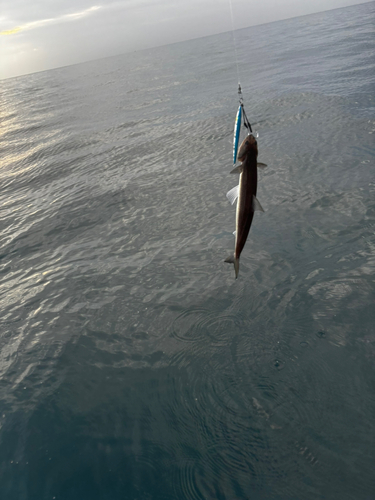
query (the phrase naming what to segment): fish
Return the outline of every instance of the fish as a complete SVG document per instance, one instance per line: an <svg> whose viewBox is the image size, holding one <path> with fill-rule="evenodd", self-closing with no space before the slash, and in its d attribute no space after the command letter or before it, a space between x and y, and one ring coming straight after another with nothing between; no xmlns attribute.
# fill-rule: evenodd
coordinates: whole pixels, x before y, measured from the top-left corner
<svg viewBox="0 0 375 500"><path fill-rule="evenodd" d="M236 214L235 247L234 254L228 257L225 262L234 264L235 274L236 280L239 273L239 259L246 242L250 229L255 211L264 211L256 197L258 178L258 168L263 168L267 166L263 163L258 163L257 159L258 155L258 149L257 142L253 134L250 133L243 141L238 152L237 159L241 164L233 169L230 173L233 174L237 173L240 174L239 180L239 184L229 191L226 195L232 206L238 198Z"/></svg>

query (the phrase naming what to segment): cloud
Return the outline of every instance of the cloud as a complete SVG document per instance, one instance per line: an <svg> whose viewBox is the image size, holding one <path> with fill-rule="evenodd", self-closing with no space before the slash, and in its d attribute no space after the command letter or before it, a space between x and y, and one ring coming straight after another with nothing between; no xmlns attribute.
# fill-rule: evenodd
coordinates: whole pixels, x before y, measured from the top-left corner
<svg viewBox="0 0 375 500"><path fill-rule="evenodd" d="M22 30L22 27L17 27L9 30L7 30L0 32L0 35L9 35L14 34Z"/></svg>
<svg viewBox="0 0 375 500"><path fill-rule="evenodd" d="M91 6L93 7L75 13L62 15L62 16L34 21L30 22L24 24L8 30L1 31L0 35L11 35L19 33L21 31L31 30L46 26L46 25L57 24L74 21L80 19L89 15L101 8L100 6Z"/></svg>

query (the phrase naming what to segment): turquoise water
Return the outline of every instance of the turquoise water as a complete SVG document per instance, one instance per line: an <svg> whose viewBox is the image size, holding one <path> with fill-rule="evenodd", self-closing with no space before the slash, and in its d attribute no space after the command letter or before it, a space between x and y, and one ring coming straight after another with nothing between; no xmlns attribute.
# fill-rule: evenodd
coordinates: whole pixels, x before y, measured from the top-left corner
<svg viewBox="0 0 375 500"><path fill-rule="evenodd" d="M266 212L256 214L241 260L239 280L224 260L234 247L235 212L224 196L235 183L231 165L233 125L237 106L237 78L232 37L229 33L22 77L1 81L0 388L0 498L9 500L288 499L374 499L375 425L375 335L374 286L375 254L374 107L375 73L374 2L357 6L241 30L236 35L240 74L248 117L259 134L259 160L269 165L261 174L257 196Z"/></svg>

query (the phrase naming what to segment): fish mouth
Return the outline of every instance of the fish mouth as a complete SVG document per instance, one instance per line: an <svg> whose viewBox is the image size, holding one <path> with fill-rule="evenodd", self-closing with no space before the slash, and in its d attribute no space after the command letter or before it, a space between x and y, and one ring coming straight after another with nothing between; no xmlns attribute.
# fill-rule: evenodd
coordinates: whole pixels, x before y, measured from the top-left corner
<svg viewBox="0 0 375 500"><path fill-rule="evenodd" d="M247 150L248 152L253 151L257 152L257 141L254 135L253 134L249 134L247 138Z"/></svg>
<svg viewBox="0 0 375 500"><path fill-rule="evenodd" d="M250 134L248 138L248 144L251 146L256 146L257 144L257 142L253 134Z"/></svg>

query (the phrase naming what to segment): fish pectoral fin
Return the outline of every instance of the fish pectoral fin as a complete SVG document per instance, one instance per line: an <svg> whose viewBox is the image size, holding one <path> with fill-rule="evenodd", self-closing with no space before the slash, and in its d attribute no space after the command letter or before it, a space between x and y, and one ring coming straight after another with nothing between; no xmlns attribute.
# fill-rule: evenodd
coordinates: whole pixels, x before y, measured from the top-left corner
<svg viewBox="0 0 375 500"><path fill-rule="evenodd" d="M230 203L233 205L237 199L239 195L239 185L237 185L229 191L227 192L226 196Z"/></svg>
<svg viewBox="0 0 375 500"><path fill-rule="evenodd" d="M230 174L241 174L243 170L243 169L242 165L238 165L240 166L236 166L232 171L231 169Z"/></svg>
<svg viewBox="0 0 375 500"><path fill-rule="evenodd" d="M252 205L254 213L256 211L260 211L264 212L264 210L261 205L257 198L253 195L253 200Z"/></svg>
<svg viewBox="0 0 375 500"><path fill-rule="evenodd" d="M259 162L257 163L257 167L263 169L267 167L267 165L263 163Z"/></svg>
<svg viewBox="0 0 375 500"><path fill-rule="evenodd" d="M236 229L233 233L234 236L236 237L237 230L236 232Z"/></svg>

